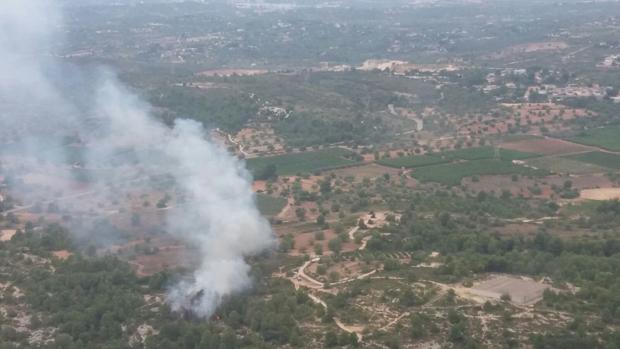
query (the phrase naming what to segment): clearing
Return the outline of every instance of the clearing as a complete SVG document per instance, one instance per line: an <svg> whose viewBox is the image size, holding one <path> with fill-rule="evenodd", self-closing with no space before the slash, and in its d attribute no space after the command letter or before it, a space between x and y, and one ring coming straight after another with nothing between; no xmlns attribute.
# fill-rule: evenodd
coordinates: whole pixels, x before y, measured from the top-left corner
<svg viewBox="0 0 620 349"><path fill-rule="evenodd" d="M580 196L582 199L602 201L609 200L620 199L620 188L596 188L594 189L588 189L582 190Z"/></svg>
<svg viewBox="0 0 620 349"><path fill-rule="evenodd" d="M527 160L527 164L533 167L547 170L551 172L560 174L569 173L576 175L599 173L603 173L608 171L606 168L565 157L553 156L545 157Z"/></svg>
<svg viewBox="0 0 620 349"><path fill-rule="evenodd" d="M471 288L458 288L457 293L458 294L475 301L483 303L489 300L500 300L503 295L508 295L512 303L519 305L531 305L536 303L542 299L543 294L546 289L551 289L551 286L534 280L530 278L505 275L492 275L480 282L475 283Z"/></svg>
<svg viewBox="0 0 620 349"><path fill-rule="evenodd" d="M537 138L505 143L501 145L501 149L508 149L528 153L534 153L546 155L552 155L585 152L594 150L590 147L563 140L544 137L546 138Z"/></svg>
<svg viewBox="0 0 620 349"><path fill-rule="evenodd" d="M17 230L13 229L8 229L4 230L0 230L0 241L10 241L15 234L16 234Z"/></svg>
<svg viewBox="0 0 620 349"><path fill-rule="evenodd" d="M352 177L358 180L364 178L371 178L371 179L383 176L387 173L391 176L398 176L400 173L400 171L391 167L385 167L374 163L353 167L349 167L336 170L332 172L338 177Z"/></svg>
<svg viewBox="0 0 620 349"><path fill-rule="evenodd" d="M240 76L250 76L261 75L269 73L269 71L260 69L234 69L215 69L202 71L197 75L208 77L213 77L217 76L221 77Z"/></svg>

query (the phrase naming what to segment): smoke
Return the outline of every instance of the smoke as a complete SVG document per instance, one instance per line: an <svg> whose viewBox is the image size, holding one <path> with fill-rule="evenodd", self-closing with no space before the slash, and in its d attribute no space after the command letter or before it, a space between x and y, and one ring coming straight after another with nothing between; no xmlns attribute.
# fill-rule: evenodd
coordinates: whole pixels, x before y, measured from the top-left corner
<svg viewBox="0 0 620 349"><path fill-rule="evenodd" d="M2 161L27 174L37 173L54 179L53 189L41 185L34 193L24 190L17 193L24 201L43 198L59 201L58 195L64 200L63 205L75 216L85 216L79 209L91 202L103 201L112 194L122 198L134 187L156 177L169 178L175 191L175 204L166 211L166 231L197 251L199 258L196 269L180 282L169 289L167 300L173 310L189 310L202 317L210 316L224 298L250 286L249 267L245 259L269 249L275 244L269 225L256 208L249 174L242 163L220 147L208 141L202 125L192 120L177 120L171 129L150 116L148 105L117 81L114 75L102 69L80 69L54 57L55 44L61 41L62 19L55 3L47 0L1 0L0 5L0 154ZM78 189L69 181L62 181L75 175L76 160L89 177L87 188ZM86 238L101 239L102 232L95 230ZM68 142L76 154L66 154Z"/></svg>

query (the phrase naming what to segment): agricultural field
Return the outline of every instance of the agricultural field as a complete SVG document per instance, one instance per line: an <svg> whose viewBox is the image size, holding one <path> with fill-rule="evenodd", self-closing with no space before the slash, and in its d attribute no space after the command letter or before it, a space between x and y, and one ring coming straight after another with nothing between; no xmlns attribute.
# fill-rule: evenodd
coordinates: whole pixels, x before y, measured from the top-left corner
<svg viewBox="0 0 620 349"><path fill-rule="evenodd" d="M536 137L528 139L511 141L501 145L501 149L509 149L529 153L536 153L546 155L554 155L572 153L591 151L593 148L586 146L559 139L551 138L547 137L543 138Z"/></svg>
<svg viewBox="0 0 620 349"><path fill-rule="evenodd" d="M3 74L0 111L0 349L206 349L471 349L494 348L561 349L620 349L620 102L619 50L620 6L615 1L487 0L350 1L303 0L185 1L147 0L0 0L0 39Z"/></svg>
<svg viewBox="0 0 620 349"><path fill-rule="evenodd" d="M491 147L480 147L478 148L472 148L462 149L433 154L413 156L407 156L383 159L376 162L382 165L400 168L414 168L434 165L462 160L470 161L475 160L492 159L497 156L502 160L508 161L517 160L522 160L541 156L534 153L528 153L510 149L498 149Z"/></svg>
<svg viewBox="0 0 620 349"><path fill-rule="evenodd" d="M412 176L420 181L429 182L437 182L451 186L460 184L463 178L475 176L496 175L507 175L516 174L526 176L545 176L548 172L544 170L536 169L514 164L510 161L493 159L478 160L445 164L423 167L416 169L412 172Z"/></svg>
<svg viewBox="0 0 620 349"><path fill-rule="evenodd" d="M261 213L266 216L272 216L276 215L286 206L287 200L283 198L279 197L273 197L268 195L262 194L256 194L256 201L257 207Z"/></svg>
<svg viewBox="0 0 620 349"><path fill-rule="evenodd" d="M620 151L620 125L612 125L586 131L570 139L572 141L587 145L595 146L613 151Z"/></svg>
<svg viewBox="0 0 620 349"><path fill-rule="evenodd" d="M305 173L310 173L355 165L359 163L356 159L356 154L341 148L330 148L318 151L299 153L293 153L282 155L267 157L255 158L247 160L247 167L251 172L256 173L271 165L275 166L278 175L284 176Z"/></svg>
<svg viewBox="0 0 620 349"><path fill-rule="evenodd" d="M596 152L592 152L573 155L567 156L569 159L583 162L584 163L591 164L605 168L610 169L616 170L620 170L620 154L607 153L598 151Z"/></svg>
<svg viewBox="0 0 620 349"><path fill-rule="evenodd" d="M527 164L532 167L543 169L553 173L563 174L568 173L582 175L580 174L603 173L609 170L607 168L597 165L576 160L568 157L556 156L549 156L537 158L527 160Z"/></svg>
<svg viewBox="0 0 620 349"><path fill-rule="evenodd" d="M443 158L439 155L419 155L417 156L407 156L391 158L385 158L376 162L379 164L385 166L397 168L414 168L427 166L440 164L450 162L450 159Z"/></svg>

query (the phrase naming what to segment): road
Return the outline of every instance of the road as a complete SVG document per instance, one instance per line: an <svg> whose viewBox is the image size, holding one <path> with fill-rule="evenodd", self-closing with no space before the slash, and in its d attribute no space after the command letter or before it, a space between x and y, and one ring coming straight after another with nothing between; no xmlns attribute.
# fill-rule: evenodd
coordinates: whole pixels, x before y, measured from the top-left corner
<svg viewBox="0 0 620 349"><path fill-rule="evenodd" d="M89 190L91 191L87 191L69 195L54 199L44 201L39 204L46 205L52 203L64 201L90 195L97 193L98 192L94 190ZM19 212L24 210L28 210L36 205L35 203L24 206L20 206L3 212L3 215L7 215L7 214Z"/></svg>
<svg viewBox="0 0 620 349"><path fill-rule="evenodd" d="M320 256L314 256L300 267L293 277L289 278L296 289L302 286L312 290L334 294L336 292L332 289L325 289L325 284L315 279L306 273L306 269L313 263L316 263L320 261ZM336 325L342 330L348 333L355 333L359 343L363 341L363 334L364 326L353 326L345 324L335 316L333 319ZM352 278L341 280L330 285L340 285L357 280L365 279L375 274L378 270L375 269L369 272ZM320 305L326 309L328 308L328 304L315 295L309 292L308 295L313 302ZM353 241L355 237L355 234L359 229L358 225L351 229L348 233L349 238ZM366 246L367 241L372 237L368 236L363 239L362 244L357 250L363 250Z"/></svg>

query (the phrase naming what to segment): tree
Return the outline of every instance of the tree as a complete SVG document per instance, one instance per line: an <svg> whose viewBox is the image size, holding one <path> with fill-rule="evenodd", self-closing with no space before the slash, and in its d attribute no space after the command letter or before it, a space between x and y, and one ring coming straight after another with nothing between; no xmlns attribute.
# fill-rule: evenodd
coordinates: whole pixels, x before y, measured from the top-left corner
<svg viewBox="0 0 620 349"><path fill-rule="evenodd" d="M132 226L136 227L141 225L141 218L140 214L137 213L133 213L131 218L131 222Z"/></svg>
<svg viewBox="0 0 620 349"><path fill-rule="evenodd" d="M325 226L326 224L326 220L325 215L322 214L317 217L317 224L319 224L321 226Z"/></svg>
<svg viewBox="0 0 620 349"><path fill-rule="evenodd" d="M164 197L157 202L156 207L160 209L166 208L167 206L168 199L165 197Z"/></svg>
<svg viewBox="0 0 620 349"><path fill-rule="evenodd" d="M290 234L288 234L283 237L281 243L280 241L279 249L281 252L285 252L285 253L291 250L294 246L294 237Z"/></svg>
<svg viewBox="0 0 620 349"><path fill-rule="evenodd" d="M340 274L338 272L334 271L333 271L329 273L328 277L330 282L337 282L339 279L340 278Z"/></svg>
<svg viewBox="0 0 620 349"><path fill-rule="evenodd" d="M338 345L338 338L336 334L332 331L328 331L325 335L325 346L328 347L334 347Z"/></svg>
<svg viewBox="0 0 620 349"><path fill-rule="evenodd" d="M324 179L326 180L321 181L320 186L320 191L322 195L326 195L330 193L332 190L331 181L328 179Z"/></svg>
<svg viewBox="0 0 620 349"><path fill-rule="evenodd" d="M236 337L234 333L230 330L226 330L222 336L220 348L223 349L234 349L238 348L237 338Z"/></svg>
<svg viewBox="0 0 620 349"><path fill-rule="evenodd" d="M450 330L448 337L449 341L456 343L457 342L461 342L465 341L466 334L464 324L461 322L458 323L453 325Z"/></svg>
<svg viewBox="0 0 620 349"><path fill-rule="evenodd" d="M306 209L302 207L298 207L297 209L296 207L295 213L297 217L300 221L305 221Z"/></svg>
<svg viewBox="0 0 620 349"><path fill-rule="evenodd" d="M322 255L323 253L323 248L322 244L316 243L314 246L314 251L316 255Z"/></svg>
<svg viewBox="0 0 620 349"><path fill-rule="evenodd" d="M341 346L345 346L350 345L356 347L358 344L358 339L356 334L351 332L352 333L348 333L344 332L340 335L339 341L339 345Z"/></svg>
<svg viewBox="0 0 620 349"><path fill-rule="evenodd" d="M337 254L338 254L341 252L342 248L342 243L341 239L337 237L333 239L328 242L328 246L331 251Z"/></svg>

